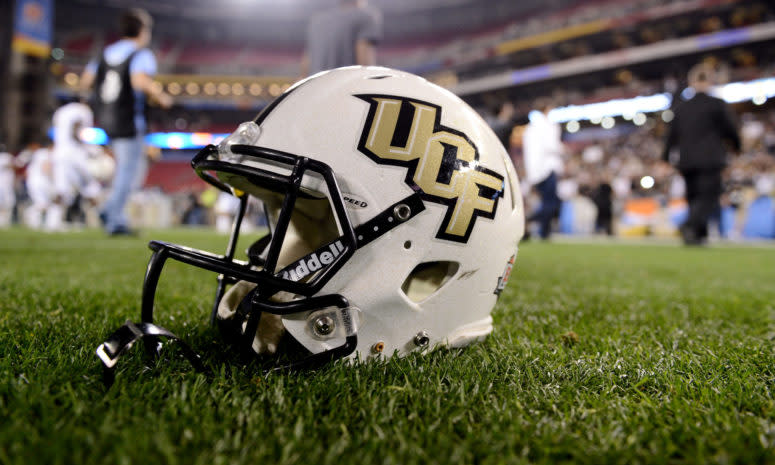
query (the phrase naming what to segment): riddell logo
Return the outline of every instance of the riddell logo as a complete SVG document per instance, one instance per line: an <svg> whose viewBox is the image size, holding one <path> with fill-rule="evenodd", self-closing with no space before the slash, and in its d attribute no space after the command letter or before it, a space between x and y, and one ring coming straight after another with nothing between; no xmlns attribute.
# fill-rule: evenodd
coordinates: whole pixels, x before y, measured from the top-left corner
<svg viewBox="0 0 775 465"><path fill-rule="evenodd" d="M282 278L288 280L295 281L299 281L313 273L331 264L345 250L340 240L328 245L328 250L314 252L291 265L282 273Z"/></svg>

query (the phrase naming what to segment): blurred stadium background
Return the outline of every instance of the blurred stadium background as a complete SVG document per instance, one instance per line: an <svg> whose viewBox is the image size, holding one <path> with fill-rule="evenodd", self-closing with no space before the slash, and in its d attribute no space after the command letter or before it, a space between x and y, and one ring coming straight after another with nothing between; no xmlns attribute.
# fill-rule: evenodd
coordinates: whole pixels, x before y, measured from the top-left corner
<svg viewBox="0 0 775 465"><path fill-rule="evenodd" d="M775 208L771 196L775 182L775 6L766 0L649 0L630 2L607 0L371 0L384 16L384 39L378 46L377 63L418 73L460 95L488 118L493 118L504 101L514 104L518 118L508 147L517 167L521 169L520 131L537 99L550 96L558 107L551 117L562 124L567 149L566 170L559 189L563 204L556 227L564 234L592 234L596 212L595 193L602 183L612 186L616 235L673 237L687 210L677 173L658 167L666 123L671 120L671 103L685 96L687 71L701 61L716 68L716 94L734 106L743 139L743 150L726 171L723 206L714 235L732 238L775 238ZM122 8L139 7L149 10L155 21L152 47L160 64L156 83L177 99L172 110L150 109L148 143L158 151L143 188L129 203L135 226L161 228L184 224L213 225L216 196L191 170L188 162L199 147L215 141L255 114L299 78L307 21L312 13L335 5L338 0L225 0L220 2L167 0L21 0L0 2L0 91L2 106L2 141L14 155L49 132L52 111L76 93L79 77L87 62L116 38L112 25ZM40 23L43 33L30 43L19 40L18 17ZM24 167L17 167L17 221L27 201L23 190ZM95 143L106 142L97 129L89 133ZM528 206L536 200L526 191Z"/></svg>

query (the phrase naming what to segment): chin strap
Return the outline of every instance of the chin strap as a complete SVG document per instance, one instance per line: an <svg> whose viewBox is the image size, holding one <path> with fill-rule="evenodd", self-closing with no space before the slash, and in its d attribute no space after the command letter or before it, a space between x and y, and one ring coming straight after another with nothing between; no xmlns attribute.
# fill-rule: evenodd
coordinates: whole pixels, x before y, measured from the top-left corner
<svg viewBox="0 0 775 465"><path fill-rule="evenodd" d="M151 323L134 323L129 320L109 336L106 341L97 348L96 354L103 364L103 381L106 386L112 385L115 379L114 369L119 357L133 346L139 340L144 339L146 353L153 359L158 357L162 344L158 338L163 337L176 342L181 349L183 355L194 367L199 372L207 372L202 362L201 357L176 335L169 330Z"/></svg>

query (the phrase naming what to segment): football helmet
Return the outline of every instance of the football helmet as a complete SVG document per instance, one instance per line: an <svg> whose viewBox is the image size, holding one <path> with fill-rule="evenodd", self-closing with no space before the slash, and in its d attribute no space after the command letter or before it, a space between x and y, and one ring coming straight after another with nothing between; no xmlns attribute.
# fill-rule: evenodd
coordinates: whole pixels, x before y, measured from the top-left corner
<svg viewBox="0 0 775 465"><path fill-rule="evenodd" d="M413 74L380 67L347 67L320 73L298 82L266 107L254 121L243 123L217 146L207 146L192 159L193 170L205 181L240 198L240 206L224 256L152 240L152 254L145 278L140 324L128 322L98 348L97 353L107 368L112 368L120 354L140 338L148 338L146 348L154 354L160 346L159 337L175 338L174 334L153 324L154 294L165 260L172 259L218 273L218 282L211 320L241 352L252 355L273 355L274 366L314 366L339 358L401 355L435 346L462 347L489 334L493 330L491 311L510 274L524 227L523 205L515 169L499 139L476 112L454 94ZM249 247L245 262L233 258L248 198L252 196L263 201L270 232ZM296 346L298 355L277 360L283 349ZM195 365L200 362L192 350L183 344L183 351Z"/></svg>

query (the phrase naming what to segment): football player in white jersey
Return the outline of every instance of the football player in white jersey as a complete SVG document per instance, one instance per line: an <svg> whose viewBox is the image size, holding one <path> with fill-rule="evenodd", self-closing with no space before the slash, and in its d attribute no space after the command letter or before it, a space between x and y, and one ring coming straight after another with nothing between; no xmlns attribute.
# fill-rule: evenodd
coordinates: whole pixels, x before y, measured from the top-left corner
<svg viewBox="0 0 775 465"><path fill-rule="evenodd" d="M4 228L10 226L12 218L12 213L16 200L14 188L15 182L14 162L13 155L6 151L4 145L0 144L0 228Z"/></svg>
<svg viewBox="0 0 775 465"><path fill-rule="evenodd" d="M227 234L231 231L233 220L239 209L240 201L238 197L224 192L220 192L214 207L214 211L216 216L216 231L221 234Z"/></svg>
<svg viewBox="0 0 775 465"><path fill-rule="evenodd" d="M29 163L26 170L26 187L30 202L24 212L24 223L29 227L35 229L41 229L44 224L43 216L53 204L56 197L53 180L53 167L51 149L51 145L40 147L33 147L23 151L25 158L29 158Z"/></svg>
<svg viewBox="0 0 775 465"><path fill-rule="evenodd" d="M52 156L53 180L55 195L55 201L46 212L46 229L54 231L64 229L64 214L66 210L75 200L78 193L84 198L95 201L101 190L101 186L93 177L89 164L92 151L99 150L93 146L84 142L80 136L83 129L93 126L93 115L91 109L86 105L75 101L62 106L53 114L54 138L54 146Z"/></svg>

